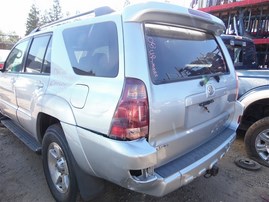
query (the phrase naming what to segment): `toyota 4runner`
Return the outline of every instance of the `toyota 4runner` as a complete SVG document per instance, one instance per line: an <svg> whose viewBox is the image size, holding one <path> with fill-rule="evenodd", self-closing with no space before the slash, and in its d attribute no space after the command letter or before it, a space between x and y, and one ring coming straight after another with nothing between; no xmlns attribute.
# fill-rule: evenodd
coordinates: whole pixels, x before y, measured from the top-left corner
<svg viewBox="0 0 269 202"><path fill-rule="evenodd" d="M107 180L134 191L156 196L162 196L179 188L201 175L215 175L218 171L216 164L228 150L235 138L239 119L244 107L237 101L237 79L231 58L220 36L225 28L221 20L211 15L202 12L165 3L150 2L128 6L120 12L115 12L107 7L101 8L56 22L39 28L18 42L11 51L0 74L0 105L2 123L8 128L33 150L42 154L44 173L51 192L57 201L75 201L78 191L84 199L90 199L103 188L103 180Z"/></svg>

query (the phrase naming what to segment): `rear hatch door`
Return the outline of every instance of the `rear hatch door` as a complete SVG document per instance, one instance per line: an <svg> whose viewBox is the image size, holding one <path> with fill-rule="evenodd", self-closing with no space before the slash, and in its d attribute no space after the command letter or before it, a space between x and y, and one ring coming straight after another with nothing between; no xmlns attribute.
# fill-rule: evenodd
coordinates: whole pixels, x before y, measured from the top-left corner
<svg viewBox="0 0 269 202"><path fill-rule="evenodd" d="M228 126L234 110L234 103L236 99L236 80L234 72L229 70L224 54L219 44L221 38L215 37L212 33L191 28L153 23L145 23L145 36L148 59L148 63L152 84L149 91L150 115L150 121L149 142L159 150L158 157L160 162L164 163L180 156L194 149L220 133Z"/></svg>

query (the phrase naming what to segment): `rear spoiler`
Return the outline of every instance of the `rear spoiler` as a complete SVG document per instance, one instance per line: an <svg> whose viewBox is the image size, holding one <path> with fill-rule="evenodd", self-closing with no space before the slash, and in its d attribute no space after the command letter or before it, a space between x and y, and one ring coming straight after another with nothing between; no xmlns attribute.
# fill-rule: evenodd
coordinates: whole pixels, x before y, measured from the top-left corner
<svg viewBox="0 0 269 202"><path fill-rule="evenodd" d="M206 30L207 32L211 32L217 35L223 34L225 30L225 26L222 20L210 14L200 11L187 8L172 4L157 2L147 2L149 3L136 4L128 6L124 9L122 13L122 17L124 22L150 22L154 23L155 22L163 24L176 25L191 27L195 29L202 30Z"/></svg>

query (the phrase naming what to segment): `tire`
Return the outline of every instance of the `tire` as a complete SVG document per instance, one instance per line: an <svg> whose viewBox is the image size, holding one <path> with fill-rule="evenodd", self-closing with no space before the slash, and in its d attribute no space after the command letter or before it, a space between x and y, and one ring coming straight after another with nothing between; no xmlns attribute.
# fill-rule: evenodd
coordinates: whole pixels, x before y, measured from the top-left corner
<svg viewBox="0 0 269 202"><path fill-rule="evenodd" d="M249 128L246 133L244 141L245 143L246 151L249 157L255 160L261 164L265 166L269 167L269 117L265 117L265 118L259 120L249 127Z"/></svg>
<svg viewBox="0 0 269 202"><path fill-rule="evenodd" d="M67 142L65 138L63 130L59 124L56 124L51 126L47 129L42 142L42 157L44 173L46 178L47 183L52 194L56 201L67 202L76 201L77 196L78 192L78 188L74 171L71 161L71 156Z"/></svg>

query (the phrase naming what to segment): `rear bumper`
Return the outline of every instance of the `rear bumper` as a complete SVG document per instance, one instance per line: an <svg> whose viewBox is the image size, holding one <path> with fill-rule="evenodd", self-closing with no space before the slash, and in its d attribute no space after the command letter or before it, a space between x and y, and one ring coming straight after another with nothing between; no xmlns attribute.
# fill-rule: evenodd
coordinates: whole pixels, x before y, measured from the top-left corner
<svg viewBox="0 0 269 202"><path fill-rule="evenodd" d="M158 168L155 168L153 175L148 178L148 182L145 178L142 182L142 180L135 179L135 177L129 180L128 188L139 192L144 193L151 195L160 197L165 195L189 183L194 179L200 176L205 174L207 170L212 168L225 154L229 149L231 145L235 139L236 135L231 129L227 129L221 134L215 137L214 139L191 152L173 161Z"/></svg>
<svg viewBox="0 0 269 202"><path fill-rule="evenodd" d="M162 196L167 194L179 188L180 187L189 183L194 179L200 176L205 174L207 170L212 168L225 154L228 151L236 136L234 130L227 129L221 134L220 134L213 139L198 148L187 154L167 164L155 169L155 173L160 183L154 188L150 194L156 196Z"/></svg>
<svg viewBox="0 0 269 202"><path fill-rule="evenodd" d="M89 131L69 125L68 132L77 132L78 136L79 142L74 142L74 138L68 140L69 145L76 160L79 166L90 175L94 175L107 180L134 191L160 197L169 193L190 182L197 177L203 175L207 170L212 168L224 155L229 149L236 136L235 130L228 128L206 143L195 149L191 152L160 167L156 168L158 151L148 143L144 138L136 141L118 141L109 139L102 136L91 133Z"/></svg>

